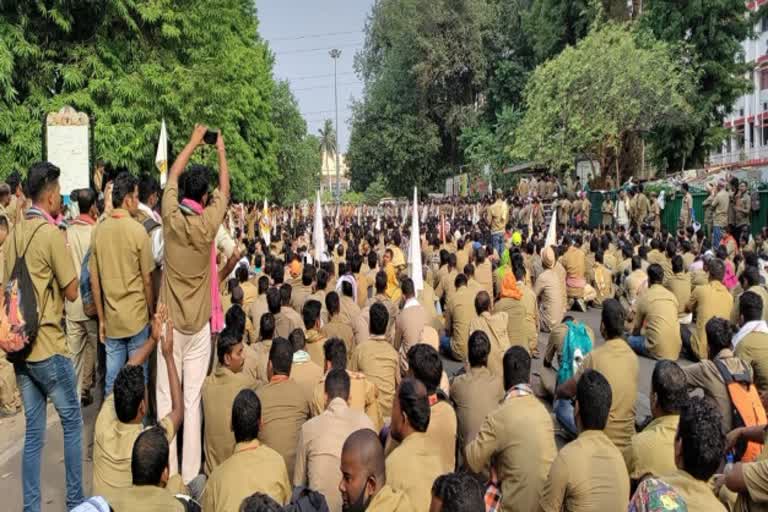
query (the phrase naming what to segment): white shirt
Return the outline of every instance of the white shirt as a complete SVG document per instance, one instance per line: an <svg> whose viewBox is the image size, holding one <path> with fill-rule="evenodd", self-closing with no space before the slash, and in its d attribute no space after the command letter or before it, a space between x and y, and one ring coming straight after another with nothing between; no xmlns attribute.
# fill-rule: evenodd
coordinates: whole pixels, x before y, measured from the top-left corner
<svg viewBox="0 0 768 512"><path fill-rule="evenodd" d="M155 264L159 267L163 267L164 246L163 229L156 229L151 232L150 236L152 243L152 251ZM156 222L162 226L162 219L158 214L146 205L140 202L138 208L148 216L152 218Z"/></svg>

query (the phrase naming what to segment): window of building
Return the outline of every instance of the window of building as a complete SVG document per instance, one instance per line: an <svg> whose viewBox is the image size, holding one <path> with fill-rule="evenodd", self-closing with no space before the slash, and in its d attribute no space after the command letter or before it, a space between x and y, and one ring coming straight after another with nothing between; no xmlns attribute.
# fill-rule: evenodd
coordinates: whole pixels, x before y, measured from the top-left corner
<svg viewBox="0 0 768 512"><path fill-rule="evenodd" d="M739 110L739 117L744 117L744 109L742 108L740 109Z"/></svg>
<svg viewBox="0 0 768 512"><path fill-rule="evenodd" d="M768 31L768 17L763 17L761 20L761 32L764 32Z"/></svg>
<svg viewBox="0 0 768 512"><path fill-rule="evenodd" d="M763 90L768 89L768 68L760 70L760 89Z"/></svg>

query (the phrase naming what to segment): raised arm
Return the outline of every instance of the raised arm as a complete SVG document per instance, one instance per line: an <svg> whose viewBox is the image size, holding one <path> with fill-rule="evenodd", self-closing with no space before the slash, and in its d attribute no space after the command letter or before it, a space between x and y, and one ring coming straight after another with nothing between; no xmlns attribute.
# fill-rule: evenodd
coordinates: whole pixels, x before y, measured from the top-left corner
<svg viewBox="0 0 768 512"><path fill-rule="evenodd" d="M184 404L181 385L175 362L174 355L173 323L169 317L165 323L165 333L161 340L161 347L162 355L165 361L168 374L169 384L171 397L172 409L168 416L174 426L174 432L178 432L183 420L184 412Z"/></svg>
<svg viewBox="0 0 768 512"><path fill-rule="evenodd" d="M168 183L176 183L179 177L183 172L196 148L203 143L203 138L207 130L207 126L196 124L193 132L187 145L182 150L174 162L168 174Z"/></svg>
<svg viewBox="0 0 768 512"><path fill-rule="evenodd" d="M130 356L127 364L136 366L143 365L149 359L162 335L162 331L164 324L167 319L167 310L166 306L161 304L158 307L157 313L152 318L152 326L150 336L140 348Z"/></svg>
<svg viewBox="0 0 768 512"><path fill-rule="evenodd" d="M228 170L228 166L225 147L223 137L220 130L219 131L216 144L219 166L219 184L218 188L225 198L229 198L230 194L230 182Z"/></svg>

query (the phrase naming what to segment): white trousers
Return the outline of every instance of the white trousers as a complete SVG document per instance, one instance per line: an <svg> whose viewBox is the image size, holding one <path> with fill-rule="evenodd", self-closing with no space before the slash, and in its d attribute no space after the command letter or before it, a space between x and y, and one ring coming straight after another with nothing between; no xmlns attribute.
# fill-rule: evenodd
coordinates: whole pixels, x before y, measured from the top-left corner
<svg viewBox="0 0 768 512"><path fill-rule="evenodd" d="M208 370L211 351L211 340L210 323L206 324L199 332L189 335L181 333L174 329L174 360L182 386L184 403L183 442L181 474L183 482L187 484L200 473L202 457L201 441L202 437L202 417L201 398L202 386ZM157 354L157 378L156 382L158 418L164 418L172 409L170 390L166 363L159 348ZM171 477L178 473L178 462L176 437L170 445L169 465Z"/></svg>

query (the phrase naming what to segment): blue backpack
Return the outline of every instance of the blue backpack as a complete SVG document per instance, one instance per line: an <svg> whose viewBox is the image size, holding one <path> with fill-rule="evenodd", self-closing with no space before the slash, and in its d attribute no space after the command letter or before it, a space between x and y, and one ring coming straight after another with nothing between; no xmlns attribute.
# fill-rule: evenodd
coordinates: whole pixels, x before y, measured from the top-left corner
<svg viewBox="0 0 768 512"><path fill-rule="evenodd" d="M90 317L95 317L97 313L95 304L91 288L91 279L89 267L89 262L91 254L91 249L89 248L84 257L82 263L79 284L80 297L81 297L84 313Z"/></svg>
<svg viewBox="0 0 768 512"><path fill-rule="evenodd" d="M584 358L592 349L592 342L583 323L569 320L566 324L568 327L568 331L563 346L561 359L557 377L557 381L558 385L568 380L573 377L581 366Z"/></svg>

